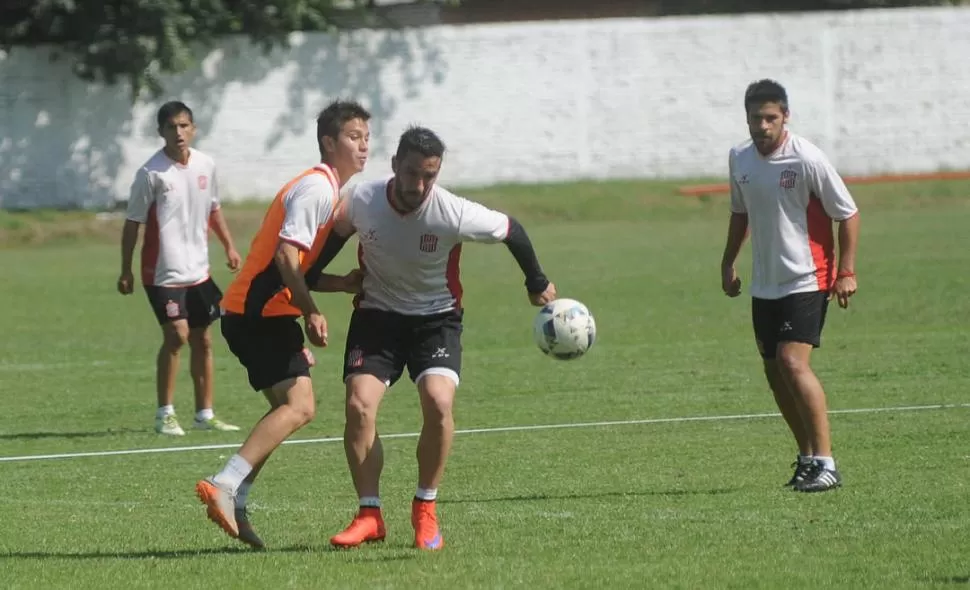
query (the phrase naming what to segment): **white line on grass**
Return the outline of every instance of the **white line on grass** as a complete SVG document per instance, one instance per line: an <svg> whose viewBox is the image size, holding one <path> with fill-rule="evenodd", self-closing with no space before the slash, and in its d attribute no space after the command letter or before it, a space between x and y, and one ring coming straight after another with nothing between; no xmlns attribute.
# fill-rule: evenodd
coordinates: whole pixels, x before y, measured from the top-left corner
<svg viewBox="0 0 970 590"><path fill-rule="evenodd" d="M77 361L54 362L44 363L0 363L0 372L17 372L46 371L77 368L81 368L102 367L114 364L120 364L102 360L86 361L85 362Z"/></svg>
<svg viewBox="0 0 970 590"><path fill-rule="evenodd" d="M697 416L611 421L495 427L457 430L456 434L475 434L517 432L577 428L589 428L619 426L739 420L747 420L780 417L779 413L747 414ZM238 448L241 443L221 444L87 452L0 457L0 462L31 461L93 457L213 450ZM941 404L831 410L828 414L857 414L922 411L970 408L970 402L956 404ZM283 445L341 442L343 437L326 437L322 438L287 440ZM418 438L419 432L410 433L382 434L381 439Z"/></svg>

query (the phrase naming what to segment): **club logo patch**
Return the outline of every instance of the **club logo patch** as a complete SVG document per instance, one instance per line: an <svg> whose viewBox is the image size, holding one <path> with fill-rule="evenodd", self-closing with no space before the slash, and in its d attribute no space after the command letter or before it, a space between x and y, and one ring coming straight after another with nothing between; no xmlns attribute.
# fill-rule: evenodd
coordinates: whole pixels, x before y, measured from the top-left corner
<svg viewBox="0 0 970 590"><path fill-rule="evenodd" d="M437 251L438 237L433 234L423 234L420 240L419 249L423 252L427 252L429 253Z"/></svg>
<svg viewBox="0 0 970 590"><path fill-rule="evenodd" d="M361 366L363 362L363 350L359 347L355 347L348 353L347 362L347 366L351 368L357 368Z"/></svg>
<svg viewBox="0 0 970 590"><path fill-rule="evenodd" d="M178 303L172 300L168 300L165 306L166 314L168 318L178 318L180 314L180 308Z"/></svg>
<svg viewBox="0 0 970 590"><path fill-rule="evenodd" d="M795 186L798 173L791 169L781 172L780 179L780 186L783 188L790 189Z"/></svg>

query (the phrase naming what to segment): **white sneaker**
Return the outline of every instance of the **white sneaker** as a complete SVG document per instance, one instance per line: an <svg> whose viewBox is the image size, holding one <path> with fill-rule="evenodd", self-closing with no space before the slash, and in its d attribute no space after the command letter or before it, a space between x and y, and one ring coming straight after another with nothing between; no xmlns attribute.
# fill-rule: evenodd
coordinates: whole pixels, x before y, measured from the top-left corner
<svg viewBox="0 0 970 590"><path fill-rule="evenodd" d="M163 417L156 417L155 422L155 431L160 434L175 436L184 436L185 432L180 425L175 414L169 414Z"/></svg>
<svg viewBox="0 0 970 590"><path fill-rule="evenodd" d="M199 420L197 417L194 421L194 428L201 430L212 430L228 432L231 431L239 431L240 427L222 421L215 417L205 420Z"/></svg>
<svg viewBox="0 0 970 590"><path fill-rule="evenodd" d="M239 528L235 518L235 496L227 490L215 483L214 479L210 477L200 481L196 485L196 494L202 503L206 505L208 518L217 524L230 536L234 538L239 537Z"/></svg>

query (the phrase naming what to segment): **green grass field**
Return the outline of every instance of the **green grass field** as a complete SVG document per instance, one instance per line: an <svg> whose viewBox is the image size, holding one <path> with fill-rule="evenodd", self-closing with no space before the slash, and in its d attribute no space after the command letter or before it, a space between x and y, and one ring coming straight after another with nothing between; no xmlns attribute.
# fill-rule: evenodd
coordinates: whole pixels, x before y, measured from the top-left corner
<svg viewBox="0 0 970 590"><path fill-rule="evenodd" d="M209 523L193 494L194 481L217 470L244 435L194 432L176 441L153 434L153 370L159 332L141 291L126 299L116 293L118 220L100 221L83 214L0 214L0 392L0 587L5 588L821 588L914 588L970 585L970 313L969 182L856 187L864 225L858 264L860 289L849 310L832 309L814 365L829 393L835 451L846 486L830 494L802 495L783 489L795 450L764 383L750 330L748 298L728 299L720 293L718 268L727 220L726 198L675 197L671 183L611 182L470 191L468 195L516 214L525 224L560 295L585 301L597 318L600 339L586 358L565 364L543 357L531 342L531 317L517 266L503 247L469 246L462 257L466 298L465 367L456 410L459 429L487 431L459 434L438 502L447 549L432 555L410 549L409 503L416 477L414 450L420 415L412 385L402 381L387 396L380 420L387 454L383 496L389 531L387 543L347 552L330 551L327 538L348 523L356 504L339 441L286 445L277 452L252 493L253 522L271 547L253 554ZM350 301L337 295L320 297L335 346L317 354L318 417L297 439L331 439L342 433L341 351ZM216 337L216 411L248 429L265 411L263 400L247 388L243 371ZM247 243L263 206L226 207L240 246ZM50 459L29 458L49 454L165 449L232 444L224 448ZM186 362L176 404L185 419L192 413ZM223 286L230 280L214 247L215 277ZM333 268L347 269L352 260L349 246ZM748 277L746 249L740 271Z"/></svg>

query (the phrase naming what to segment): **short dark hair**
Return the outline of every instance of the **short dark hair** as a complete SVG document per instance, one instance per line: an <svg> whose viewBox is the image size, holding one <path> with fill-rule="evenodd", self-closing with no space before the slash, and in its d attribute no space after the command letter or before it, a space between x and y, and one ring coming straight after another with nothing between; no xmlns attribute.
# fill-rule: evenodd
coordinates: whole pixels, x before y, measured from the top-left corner
<svg viewBox="0 0 970 590"><path fill-rule="evenodd" d="M194 124L194 118L192 110L184 103L180 101L170 101L165 103L158 109L156 118L159 130L172 118L185 112Z"/></svg>
<svg viewBox="0 0 970 590"><path fill-rule="evenodd" d="M407 128L400 138L396 153L396 158L400 160L410 152L417 152L421 154L425 157L435 157L442 158L445 151L445 146L442 140L431 130L424 127L412 125Z"/></svg>
<svg viewBox="0 0 970 590"><path fill-rule="evenodd" d="M770 102L778 103L784 113L788 111L788 98L786 90L781 84L774 80L768 79L763 79L751 83L747 88L745 93L744 100L745 111L748 112L752 105L759 105Z"/></svg>
<svg viewBox="0 0 970 590"><path fill-rule="evenodd" d="M361 105L357 101L343 100L335 100L325 107L319 114L317 118L317 142L321 157L324 156L322 137L337 139L343 126L349 121L356 119L360 119L366 122L371 118L371 114Z"/></svg>

